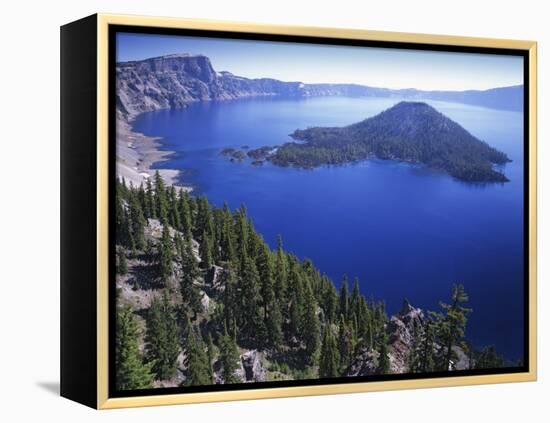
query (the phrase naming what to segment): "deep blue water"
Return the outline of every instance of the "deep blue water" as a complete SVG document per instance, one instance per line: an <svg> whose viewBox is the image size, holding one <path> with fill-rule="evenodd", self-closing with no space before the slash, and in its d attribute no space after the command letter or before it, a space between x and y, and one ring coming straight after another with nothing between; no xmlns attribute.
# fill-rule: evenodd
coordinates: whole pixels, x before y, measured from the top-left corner
<svg viewBox="0 0 550 423"><path fill-rule="evenodd" d="M182 180L219 207L226 201L232 209L245 204L258 229L270 245L275 247L277 234L282 235L285 248L302 257L308 257L338 284L344 272L352 279L357 276L364 294L385 301L390 314L398 311L404 297L422 308L438 309L438 301L447 299L453 282L463 283L470 296L470 305L474 310L468 323L467 336L476 346L494 345L511 360L523 357L523 168L523 122L521 113L496 110L457 104L429 101L434 107L462 125L474 135L506 153L514 161L503 168L511 182L503 184L474 185L455 180L447 175L416 166L392 161L372 160L339 167L324 167L312 170L281 168L269 164L254 168L249 162L233 163L218 153L224 147L276 145L289 141L288 134L299 128L350 124L371 116L396 103L396 99L325 98L299 100L265 99L196 103L185 109L152 112L140 115L133 126L139 132L162 137L163 148L177 153L160 167L183 169Z"/></svg>

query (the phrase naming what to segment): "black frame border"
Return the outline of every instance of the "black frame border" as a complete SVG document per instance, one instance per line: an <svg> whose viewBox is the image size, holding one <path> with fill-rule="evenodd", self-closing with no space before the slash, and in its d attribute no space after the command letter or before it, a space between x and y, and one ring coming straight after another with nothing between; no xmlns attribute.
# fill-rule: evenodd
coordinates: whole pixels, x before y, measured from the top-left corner
<svg viewBox="0 0 550 423"><path fill-rule="evenodd" d="M494 369L464 370L449 372L433 372L421 374L412 373L389 375L381 375L300 380L245 383L226 385L210 385L186 387L158 388L120 391L116 389L115 377L116 373L114 355L116 319L116 275L115 226L109 223L108 258L109 287L108 294L108 323L109 327L108 346L108 398L115 398L244 390L344 384L353 384L369 382L412 380L521 373L528 373L530 368L529 321L529 289L530 275L529 266L530 248L529 219L530 151L529 147L530 137L529 119L530 115L529 50L485 47L474 47L389 41L382 41L294 35L284 35L196 29L151 27L135 25L118 25L108 24L108 31L108 175L108 215L109 222L114 222L115 212L116 142L116 34L125 33L180 36L257 41L315 44L341 46L385 48L405 50L412 50L516 56L523 58L524 90L523 96L524 132L524 184L523 189L524 195L523 222L524 238L523 260L524 266L524 355L523 366Z"/></svg>

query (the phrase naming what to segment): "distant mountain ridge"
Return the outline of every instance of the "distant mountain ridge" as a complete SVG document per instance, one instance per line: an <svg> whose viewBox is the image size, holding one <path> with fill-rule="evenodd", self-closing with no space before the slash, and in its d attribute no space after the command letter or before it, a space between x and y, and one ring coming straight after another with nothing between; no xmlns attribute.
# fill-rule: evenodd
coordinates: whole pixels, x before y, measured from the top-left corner
<svg viewBox="0 0 550 423"><path fill-rule="evenodd" d="M443 170L455 178L470 182L508 182L507 176L493 168L494 163L501 165L510 161L506 155L473 136L467 130L426 103L403 101L373 117L345 127L316 127L303 130L296 130L291 136L300 143L292 142L284 144L266 158L277 165L311 168L323 165L338 165L374 157L423 164L435 169Z"/></svg>
<svg viewBox="0 0 550 423"><path fill-rule="evenodd" d="M180 108L195 101L228 100L248 97L273 96L300 97L332 96L375 97L387 97L449 101L515 111L521 111L523 107L523 85L499 88L482 91L424 91L413 89L393 89L372 87L355 84L306 84L298 81L287 82L269 78L252 79L237 76L229 72L216 72L209 58L203 55L172 54L137 61L121 62L116 64L116 74L117 114L125 120L130 120L139 113L163 109Z"/></svg>

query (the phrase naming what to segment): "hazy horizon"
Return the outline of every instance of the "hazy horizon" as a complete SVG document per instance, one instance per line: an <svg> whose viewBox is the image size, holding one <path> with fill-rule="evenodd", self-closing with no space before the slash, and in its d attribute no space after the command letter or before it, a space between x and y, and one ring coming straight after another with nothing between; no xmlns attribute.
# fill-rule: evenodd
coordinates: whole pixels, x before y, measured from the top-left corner
<svg viewBox="0 0 550 423"><path fill-rule="evenodd" d="M358 47L263 41L147 34L117 33L116 63L174 54L206 55L217 72L228 71L238 76L250 78L271 78L283 81L297 81L310 84L323 83L357 84L380 88L457 91L480 90L523 85L523 57L515 56L469 53L442 52L371 47Z"/></svg>

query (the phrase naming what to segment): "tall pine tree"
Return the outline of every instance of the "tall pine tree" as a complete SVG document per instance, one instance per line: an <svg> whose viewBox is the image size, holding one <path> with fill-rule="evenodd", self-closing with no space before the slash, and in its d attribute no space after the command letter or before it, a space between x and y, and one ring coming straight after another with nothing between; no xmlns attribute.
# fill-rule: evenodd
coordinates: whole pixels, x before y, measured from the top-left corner
<svg viewBox="0 0 550 423"><path fill-rule="evenodd" d="M208 362L208 356L201 338L200 334L196 334L190 322L187 322L187 332L185 349L186 351L186 378L183 385L190 386L210 385L212 381L211 367Z"/></svg>
<svg viewBox="0 0 550 423"><path fill-rule="evenodd" d="M166 283L172 274L173 268L173 246L171 237L169 229L167 224L163 225L162 236L160 241L159 250L159 275L162 282Z"/></svg>
<svg viewBox="0 0 550 423"><path fill-rule="evenodd" d="M177 366L177 358L179 354L180 335L176 315L165 291L161 299L155 298L152 302L147 317L147 330L145 338L147 357L150 362L154 363L153 370L159 380L171 379L176 374Z"/></svg>
<svg viewBox="0 0 550 423"><path fill-rule="evenodd" d="M333 336L330 324L325 327L319 363L319 378L330 378L340 376L340 356L334 335Z"/></svg>
<svg viewBox="0 0 550 423"><path fill-rule="evenodd" d="M237 345L234 337L230 336L225 327L224 333L221 338L219 347L220 349L220 358L222 366L222 371L221 375L224 382L226 384L238 383L240 380L235 372L239 366L239 359L240 357Z"/></svg>
<svg viewBox="0 0 550 423"><path fill-rule="evenodd" d="M115 362L116 374L116 385L118 390L130 390L151 388L153 379L151 372L151 364L144 364L144 363L139 351L138 341L140 333L136 319L130 307L122 307L117 309L116 320Z"/></svg>

